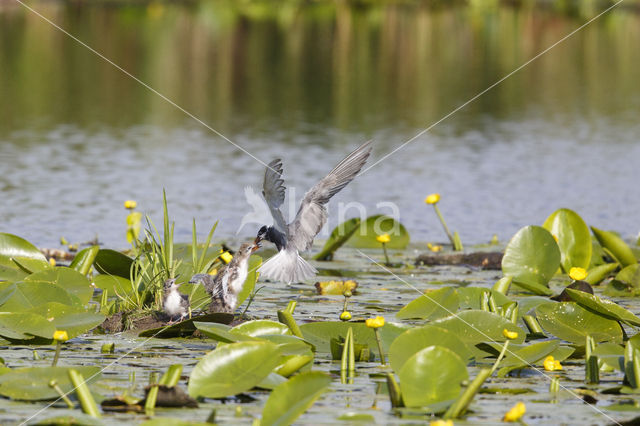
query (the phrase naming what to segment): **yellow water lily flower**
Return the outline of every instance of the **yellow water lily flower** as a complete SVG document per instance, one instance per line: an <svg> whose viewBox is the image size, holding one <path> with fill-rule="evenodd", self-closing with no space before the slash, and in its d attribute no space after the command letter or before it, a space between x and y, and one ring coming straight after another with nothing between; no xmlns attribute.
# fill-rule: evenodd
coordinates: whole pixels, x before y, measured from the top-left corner
<svg viewBox="0 0 640 426"><path fill-rule="evenodd" d="M526 412L526 407L524 403L519 402L509 410L504 416L503 421L508 422L515 422L519 420Z"/></svg>
<svg viewBox="0 0 640 426"><path fill-rule="evenodd" d="M376 240L380 243L387 243L390 241L390 237L389 234L385 234L379 235L376 237Z"/></svg>
<svg viewBox="0 0 640 426"><path fill-rule="evenodd" d="M453 421L449 419L450 420L439 420L431 421L429 425L430 426L454 426L454 425Z"/></svg>
<svg viewBox="0 0 640 426"><path fill-rule="evenodd" d="M563 368L559 360L555 360L553 356L549 355L544 359L543 364L545 370L548 371L558 371L563 369Z"/></svg>
<svg viewBox="0 0 640 426"><path fill-rule="evenodd" d="M223 261L223 262L227 264L230 263L233 257L228 251L223 252L221 251L220 257Z"/></svg>
<svg viewBox="0 0 640 426"><path fill-rule="evenodd" d="M439 202L440 198L440 194L436 193L434 193L427 196L424 201L427 204L435 204Z"/></svg>
<svg viewBox="0 0 640 426"><path fill-rule="evenodd" d="M49 261L50 265L55 267L56 266L56 262L55 258L51 257L50 259L49 257Z"/></svg>
<svg viewBox="0 0 640 426"><path fill-rule="evenodd" d="M514 331L509 331L507 328L503 329L503 336L508 339L511 340L516 339L518 336L518 332Z"/></svg>
<svg viewBox="0 0 640 426"><path fill-rule="evenodd" d="M135 209L137 206L137 202L133 200L126 200L124 203L124 207L127 209Z"/></svg>
<svg viewBox="0 0 640 426"><path fill-rule="evenodd" d="M572 267L569 272L569 274L570 278L576 281L584 280L587 276L587 272L584 268L580 267Z"/></svg>
<svg viewBox="0 0 640 426"><path fill-rule="evenodd" d="M217 275L218 271L218 269L216 268L213 269L208 272L208 274L213 276Z"/></svg>
<svg viewBox="0 0 640 426"><path fill-rule="evenodd" d="M53 338L54 340L62 342L69 340L68 333L65 331L60 330L56 330L54 333Z"/></svg>
<svg viewBox="0 0 640 426"><path fill-rule="evenodd" d="M559 241L559 239L557 235L553 234L552 235L552 236L556 242L557 244Z"/></svg>
<svg viewBox="0 0 640 426"><path fill-rule="evenodd" d="M379 328L385 325L385 321L384 317L380 316L378 316L374 318L370 318L365 321L366 326L370 328Z"/></svg>
<svg viewBox="0 0 640 426"><path fill-rule="evenodd" d="M349 321L352 317L351 313L348 311L343 311L339 317L341 321Z"/></svg>
<svg viewBox="0 0 640 426"><path fill-rule="evenodd" d="M430 243L427 243L427 247L428 247L430 251L435 252L439 252L442 250L442 246L440 245L434 245Z"/></svg>

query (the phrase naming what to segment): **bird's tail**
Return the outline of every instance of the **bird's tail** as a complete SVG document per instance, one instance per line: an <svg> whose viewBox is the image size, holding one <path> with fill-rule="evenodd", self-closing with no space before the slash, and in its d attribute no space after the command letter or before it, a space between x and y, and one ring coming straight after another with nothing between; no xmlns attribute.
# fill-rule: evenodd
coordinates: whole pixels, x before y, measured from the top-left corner
<svg viewBox="0 0 640 426"><path fill-rule="evenodd" d="M278 281L286 282L288 284L295 282L300 282L313 277L317 274L317 270L300 256L296 250L283 249L264 263L258 270L262 277Z"/></svg>

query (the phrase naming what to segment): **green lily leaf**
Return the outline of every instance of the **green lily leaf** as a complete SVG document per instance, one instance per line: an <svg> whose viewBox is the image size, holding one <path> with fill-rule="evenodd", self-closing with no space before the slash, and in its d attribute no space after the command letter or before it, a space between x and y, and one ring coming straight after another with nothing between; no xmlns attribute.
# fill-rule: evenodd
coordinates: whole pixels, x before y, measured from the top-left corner
<svg viewBox="0 0 640 426"><path fill-rule="evenodd" d="M500 307L513 301L505 295L492 289L481 287L471 287L461 287L456 289L460 302L460 309L481 309L481 301L484 293L490 292L497 307Z"/></svg>
<svg viewBox="0 0 640 426"><path fill-rule="evenodd" d="M302 324L300 328L306 341L307 341L316 347L318 352L327 353L331 353L331 348L330 343L331 339L345 339L348 328L352 327L353 331L354 343L358 344L367 345L372 352L377 350L377 344L374 331L366 326L365 323L330 321L324 321L322 322L317 322ZM405 331L409 327L403 327L396 324L386 323L384 326L378 329L382 342L383 348L388 349L395 338Z"/></svg>
<svg viewBox="0 0 640 426"><path fill-rule="evenodd" d="M102 420L83 413L76 413L73 415L55 415L46 417L29 424L35 426L58 426L72 425L93 426L104 426L104 422Z"/></svg>
<svg viewBox="0 0 640 426"><path fill-rule="evenodd" d="M607 249L615 258L616 261L624 267L638 262L629 246L619 236L612 232L601 230L592 226L591 228L594 235L603 248Z"/></svg>
<svg viewBox="0 0 640 426"><path fill-rule="evenodd" d="M340 224L333 230L321 251L313 257L313 259L323 261L328 260L332 260L335 252L358 230L361 221L360 218L352 218Z"/></svg>
<svg viewBox="0 0 640 426"><path fill-rule="evenodd" d="M22 311L51 302L56 302L67 305L83 306L82 302L76 297L72 295L59 285L41 281L24 281L15 283L16 288L11 297L0 307L0 311L11 312L15 312Z"/></svg>
<svg viewBox="0 0 640 426"><path fill-rule="evenodd" d="M272 372L262 381L255 386L258 388L272 390L279 385L287 381L287 379L279 374Z"/></svg>
<svg viewBox="0 0 640 426"><path fill-rule="evenodd" d="M29 265L29 271L37 271L51 267L45 256L41 253L39 249L27 241L17 236L6 233L0 233L0 265L12 269L17 269L18 267L13 259ZM33 262L28 262L30 260Z"/></svg>
<svg viewBox="0 0 640 426"><path fill-rule="evenodd" d="M276 425L290 425L311 406L318 397L323 394L331 383L331 377L325 373L313 371L299 374L278 386L273 390L264 407L260 424L265 426Z"/></svg>
<svg viewBox="0 0 640 426"><path fill-rule="evenodd" d="M191 318L172 325L142 331L138 336L143 337L170 338L181 336L191 336L196 329L196 323L205 324L211 324L215 323L226 324L230 323L233 319L233 314L227 313L210 313Z"/></svg>
<svg viewBox="0 0 640 426"><path fill-rule="evenodd" d="M44 317L54 326L55 330L59 330L66 331L70 339L87 332L98 326L105 320L105 316L101 314L86 311L86 309L79 307L66 305L55 302L50 302L43 305L33 308L25 312L39 315Z"/></svg>
<svg viewBox="0 0 640 426"><path fill-rule="evenodd" d="M592 248L591 235L589 229L583 219L576 213L569 209L563 208L557 210L546 219L543 225L545 229L558 238L557 242L561 255L561 265L564 271L568 273L572 267L581 267L588 270L591 260Z"/></svg>
<svg viewBox="0 0 640 426"><path fill-rule="evenodd" d="M63 392L72 392L74 387L68 377L68 371L72 368L81 373L86 379L88 383L95 382L100 376L100 372L101 368L96 366L86 366L84 367L37 367L16 369L4 374L0 375L0 395L16 400L25 400L32 401L58 399L59 395L55 390L49 386L50 381L55 380Z"/></svg>
<svg viewBox="0 0 640 426"><path fill-rule="evenodd" d="M501 369L498 372L498 377L505 377L510 371L525 368L537 364L546 357L551 354L559 347L560 341L558 340L547 340L549 341L544 341L533 343L517 350L508 351L506 356L500 364Z"/></svg>
<svg viewBox="0 0 640 426"><path fill-rule="evenodd" d="M518 337L512 341L515 343L522 343L527 335L525 331L508 320L500 316L493 313L480 310L468 310L459 312L457 315L451 316L432 322L431 325L449 330L469 346L474 346L479 343L486 342L502 342L506 340L502 330L506 329L511 332L518 332Z"/></svg>
<svg viewBox="0 0 640 426"><path fill-rule="evenodd" d="M409 329L396 338L391 345L389 349L389 361L394 371L400 371L405 362L413 355L426 347L431 346L435 343L439 346L449 349L458 355L462 361L467 361L472 357L473 353L467 344L461 340L458 336L449 330L430 325L424 325L426 326Z"/></svg>
<svg viewBox="0 0 640 426"><path fill-rule="evenodd" d="M97 254L94 260L94 265L97 271L102 274L113 275L128 279L131 277L130 270L133 263L133 259L117 251L109 249L100 249Z"/></svg>
<svg viewBox="0 0 640 426"><path fill-rule="evenodd" d="M376 215L367 218L363 226L358 226L356 231L346 243L349 246L359 248L382 248L381 244L375 239L378 235L386 233L390 235L390 241L385 245L390 249L404 249L409 244L410 238L409 233L403 225L391 217L382 215Z"/></svg>
<svg viewBox="0 0 640 426"><path fill-rule="evenodd" d="M93 284L98 288L103 290L107 290L109 295L117 295L124 297L128 294L132 293L133 290L131 281L129 279L114 275L101 274L93 277Z"/></svg>
<svg viewBox="0 0 640 426"><path fill-rule="evenodd" d="M506 248L502 263L502 268L504 275L513 277L513 282L529 290L538 291L546 286L560 265L560 250L552 235L544 228L537 226L528 226L519 230L512 238Z"/></svg>
<svg viewBox="0 0 640 426"><path fill-rule="evenodd" d="M624 322L630 325L640 326L640 318L621 306L612 301L601 298L595 295L572 289L567 288L566 291L576 303L588 309L596 312L608 318Z"/></svg>
<svg viewBox="0 0 640 426"><path fill-rule="evenodd" d="M410 302L396 314L396 319L427 319L432 320L448 316L454 313L458 310L459 300L456 289L452 287L445 287L437 290L427 292Z"/></svg>
<svg viewBox="0 0 640 426"><path fill-rule="evenodd" d="M218 348L204 356L194 368L190 376L188 387L188 394L194 398L199 397L219 398L232 395L249 390L265 379L280 362L280 351L275 344L263 341L231 343Z"/></svg>
<svg viewBox="0 0 640 426"><path fill-rule="evenodd" d="M57 267L29 275L25 278L24 282L46 282L57 285L63 288L69 293L77 297L82 305L86 305L92 298L94 290L89 281L85 276L73 269L66 267Z"/></svg>
<svg viewBox="0 0 640 426"><path fill-rule="evenodd" d="M15 292L17 288L15 284L10 282L8 283L0 283L0 306L1 306L8 300L12 297Z"/></svg>
<svg viewBox="0 0 640 426"><path fill-rule="evenodd" d="M563 302L561 303L545 304L541 305L536 308L536 316L542 327L548 332L559 338L578 345L584 345L586 336L589 335L593 337L596 342L607 341L612 341L618 343L622 342L622 330L619 324L615 321L589 311L574 302Z"/></svg>
<svg viewBox="0 0 640 426"><path fill-rule="evenodd" d="M632 287L640 287L640 270L640 264L636 263L625 267L615 276L615 280L619 281Z"/></svg>
<svg viewBox="0 0 640 426"><path fill-rule="evenodd" d="M603 280L619 266L617 263L607 263L601 265L595 266L588 270L588 276L583 280L592 285L596 285L603 281ZM632 267L635 265L631 265L628 267Z"/></svg>
<svg viewBox="0 0 640 426"><path fill-rule="evenodd" d="M400 385L403 402L408 407L419 407L447 401L453 402L460 394L462 382L469 379L466 364L456 353L447 348L439 346L429 346L412 355L404 364L399 373Z"/></svg>
<svg viewBox="0 0 640 426"><path fill-rule="evenodd" d="M194 325L202 334L219 342L228 343L232 343L246 341L258 341L260 339L238 333L231 333L232 328L227 325L212 323L206 323L195 321Z"/></svg>
<svg viewBox="0 0 640 426"><path fill-rule="evenodd" d="M274 335L279 334L283 335L288 334L288 335L292 334L287 326L278 322L267 320L255 320L246 322L232 328L229 332L235 334L240 334L253 337L259 337L265 335Z"/></svg>
<svg viewBox="0 0 640 426"><path fill-rule="evenodd" d="M51 339L56 329L54 325L49 322L46 318L41 315L27 312L0 312L0 336L10 339L17 340L27 340L31 339L35 336Z"/></svg>
<svg viewBox="0 0 640 426"><path fill-rule="evenodd" d="M242 289L238 296L238 301L237 306L240 306L249 296L254 289L258 276L257 269L261 266L262 262L262 258L256 255L252 255L249 260L249 264L248 268L249 272L246 279Z"/></svg>
<svg viewBox="0 0 640 426"><path fill-rule="evenodd" d="M621 345L613 343L602 343L595 346L597 347L591 352L598 357L598 361L601 366L600 368L611 371L617 370L623 373L625 372L624 353L624 347Z"/></svg>
<svg viewBox="0 0 640 426"><path fill-rule="evenodd" d="M95 245L84 249L78 252L70 264L69 267L75 270L81 274L85 276L90 272L91 268L96 257L100 249L98 245Z"/></svg>

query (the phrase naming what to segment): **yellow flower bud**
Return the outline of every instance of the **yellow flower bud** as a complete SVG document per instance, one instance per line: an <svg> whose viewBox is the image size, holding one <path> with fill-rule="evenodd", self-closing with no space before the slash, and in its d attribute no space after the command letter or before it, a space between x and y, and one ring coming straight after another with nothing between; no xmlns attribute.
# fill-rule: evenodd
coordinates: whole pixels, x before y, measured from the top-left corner
<svg viewBox="0 0 640 426"><path fill-rule="evenodd" d="M380 243L387 243L390 241L390 237L389 234L385 234L379 235L376 237L376 240Z"/></svg>
<svg viewBox="0 0 640 426"><path fill-rule="evenodd" d="M569 274L570 278L577 281L584 280L587 276L587 272L584 268L578 267L572 267L569 272Z"/></svg>
<svg viewBox="0 0 640 426"><path fill-rule="evenodd" d="M507 328L503 329L503 333L504 337L510 340L516 339L518 336L518 332L514 331L509 331Z"/></svg>
<svg viewBox="0 0 640 426"><path fill-rule="evenodd" d="M428 195L424 201L427 204L435 204L439 202L440 198L440 194L436 193L434 193L429 195Z"/></svg>
<svg viewBox="0 0 640 426"><path fill-rule="evenodd" d="M439 252L442 250L442 246L440 245L434 245L430 243L427 243L427 247L433 252Z"/></svg>
<svg viewBox="0 0 640 426"><path fill-rule="evenodd" d="M563 369L563 368L559 360L554 360L554 370L558 371Z"/></svg>
<svg viewBox="0 0 640 426"><path fill-rule="evenodd" d="M127 209L135 209L137 206L137 202L133 200L126 200L124 203L124 207Z"/></svg>
<svg viewBox="0 0 640 426"><path fill-rule="evenodd" d="M56 262L55 258L51 257L50 259L49 257L49 262L51 266L56 266Z"/></svg>
<svg viewBox="0 0 640 426"><path fill-rule="evenodd" d="M221 252L220 257L223 261L223 262L227 264L230 263L233 257L228 251L226 251L222 253Z"/></svg>
<svg viewBox="0 0 640 426"><path fill-rule="evenodd" d="M431 421L429 425L430 426L454 426L454 425L453 421L449 419L450 420L439 420Z"/></svg>
<svg viewBox="0 0 640 426"><path fill-rule="evenodd" d="M68 334L66 331L56 330L54 333L53 338L54 340L63 342L69 340Z"/></svg>
<svg viewBox="0 0 640 426"><path fill-rule="evenodd" d="M213 269L208 272L208 274L213 276L217 275L218 271L218 269L216 268Z"/></svg>
<svg viewBox="0 0 640 426"><path fill-rule="evenodd" d="M549 355L544 359L543 364L545 370L548 371L554 371L555 369L556 361L552 355Z"/></svg>
<svg viewBox="0 0 640 426"><path fill-rule="evenodd" d="M508 422L515 422L519 420L526 412L526 407L524 403L519 402L509 410L504 416L503 421Z"/></svg>
<svg viewBox="0 0 640 426"><path fill-rule="evenodd" d="M370 328L379 328L385 325L385 321L384 317L380 316L378 316L374 318L370 318L365 321L366 326Z"/></svg>
<svg viewBox="0 0 640 426"><path fill-rule="evenodd" d="M351 313L347 311L343 311L339 317L341 321L349 321L352 317Z"/></svg>

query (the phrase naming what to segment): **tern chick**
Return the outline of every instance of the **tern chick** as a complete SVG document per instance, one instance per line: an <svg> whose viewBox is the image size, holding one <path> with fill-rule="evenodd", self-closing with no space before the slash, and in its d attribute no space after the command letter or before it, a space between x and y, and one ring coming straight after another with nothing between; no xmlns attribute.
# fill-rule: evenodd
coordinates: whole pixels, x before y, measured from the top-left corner
<svg viewBox="0 0 640 426"><path fill-rule="evenodd" d="M202 283L205 289L212 299L208 309L209 312L220 312L233 313L237 307L238 297L248 276L249 256L260 247L260 238L256 238L255 242L242 244L230 262L230 263L221 268L217 275L213 276L208 274L196 274L191 278L190 283Z"/></svg>
<svg viewBox="0 0 640 426"><path fill-rule="evenodd" d="M328 213L325 206L331 198L355 178L366 162L371 152L371 141L363 144L344 159L325 177L321 180L305 194L294 220L286 225L280 208L285 199L285 190L284 181L281 177L283 170L282 162L279 158L269 163L265 173L263 187L263 194L268 205L274 221L274 226L263 226L258 233L258 239L263 239L274 243L279 251L258 269L262 277L288 283L297 282L314 277L318 271L297 253L310 249L314 239L326 222Z"/></svg>
<svg viewBox="0 0 640 426"><path fill-rule="evenodd" d="M169 316L171 321L174 321L178 317L178 321L182 321L188 314L189 306L188 296L180 293L179 288L180 284L176 284L176 278L172 278L164 281L163 310Z"/></svg>

